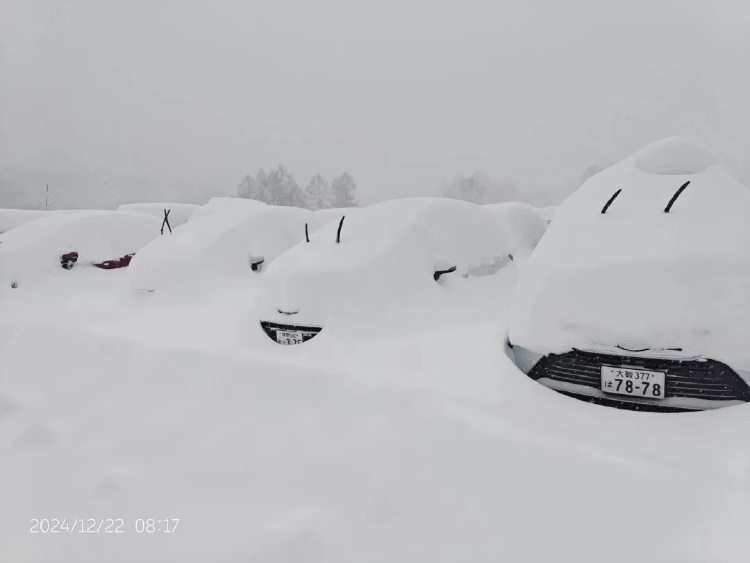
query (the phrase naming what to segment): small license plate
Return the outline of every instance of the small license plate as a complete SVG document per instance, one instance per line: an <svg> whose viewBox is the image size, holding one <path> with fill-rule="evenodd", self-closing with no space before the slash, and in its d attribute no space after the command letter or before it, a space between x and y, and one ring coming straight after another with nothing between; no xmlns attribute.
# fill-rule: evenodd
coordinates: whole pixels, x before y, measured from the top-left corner
<svg viewBox="0 0 750 563"><path fill-rule="evenodd" d="M296 331L288 331L278 330L276 333L276 337L277 343L282 344L299 344L303 342L303 337L302 332Z"/></svg>
<svg viewBox="0 0 750 563"><path fill-rule="evenodd" d="M658 372L622 367L601 366L601 390L608 393L651 399L665 399L665 385L666 377L664 372Z"/></svg>

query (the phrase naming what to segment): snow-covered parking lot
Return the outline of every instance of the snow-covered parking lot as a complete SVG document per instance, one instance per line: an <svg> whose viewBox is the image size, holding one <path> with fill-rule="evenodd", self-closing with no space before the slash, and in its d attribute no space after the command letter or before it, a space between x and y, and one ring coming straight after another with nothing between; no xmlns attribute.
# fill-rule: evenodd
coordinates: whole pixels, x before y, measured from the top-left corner
<svg viewBox="0 0 750 563"><path fill-rule="evenodd" d="M352 324L299 346L279 346L247 329L257 287L237 283L203 295L138 295L130 289L126 271L73 270L46 285L38 285L0 303L0 562L219 562L486 561L667 562L748 561L750 519L750 405L678 415L627 412L582 403L556 393L525 377L504 354L504 314L518 277L513 266L494 276L475 278L454 307L429 316L423 311L392 313L375 323ZM59 533L30 531L57 519ZM152 519L155 533L139 532Z"/></svg>

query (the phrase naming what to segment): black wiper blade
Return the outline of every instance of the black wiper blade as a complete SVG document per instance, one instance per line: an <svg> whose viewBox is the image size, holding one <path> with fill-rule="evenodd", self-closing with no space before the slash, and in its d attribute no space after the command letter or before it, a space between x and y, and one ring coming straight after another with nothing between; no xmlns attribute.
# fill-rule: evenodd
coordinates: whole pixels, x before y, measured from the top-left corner
<svg viewBox="0 0 750 563"><path fill-rule="evenodd" d="M667 205L664 210L665 213L669 213L672 207L678 198L685 189L691 182L687 181L678 189L672 197Z"/></svg>
<svg viewBox="0 0 750 563"><path fill-rule="evenodd" d="M620 194L622 190L623 189L618 189L605 204L601 211L601 214L605 214L608 209L614 201Z"/></svg>

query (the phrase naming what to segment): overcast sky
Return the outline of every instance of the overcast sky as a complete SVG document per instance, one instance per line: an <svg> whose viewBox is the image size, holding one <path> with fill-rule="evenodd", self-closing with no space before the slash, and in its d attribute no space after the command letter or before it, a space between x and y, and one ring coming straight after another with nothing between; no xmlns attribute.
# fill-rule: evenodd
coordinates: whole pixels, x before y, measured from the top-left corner
<svg viewBox="0 0 750 563"><path fill-rule="evenodd" d="M750 147L750 72L750 1L735 0L233 0L0 0L0 167L22 160L42 163L53 154L124 173L193 178L233 187L244 173L286 162L302 184L316 171L328 176L347 169L358 181L364 200L434 191L439 179L484 168L495 180L511 179L530 189L556 190L577 180L588 165L620 159L647 142L675 134L695 134L719 149L743 180L750 180L745 154Z"/></svg>

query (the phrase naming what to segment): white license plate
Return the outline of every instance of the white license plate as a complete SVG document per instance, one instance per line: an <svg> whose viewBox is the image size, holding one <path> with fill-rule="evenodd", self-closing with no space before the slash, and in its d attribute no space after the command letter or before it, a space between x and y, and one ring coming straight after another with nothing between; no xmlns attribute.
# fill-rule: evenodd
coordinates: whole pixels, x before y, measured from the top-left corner
<svg viewBox="0 0 750 563"><path fill-rule="evenodd" d="M622 367L601 366L601 390L608 393L651 399L665 399L665 373Z"/></svg>
<svg viewBox="0 0 750 563"><path fill-rule="evenodd" d="M302 332L296 331L288 331L278 330L276 333L276 337L277 343L282 344L298 344L303 342L303 337Z"/></svg>

